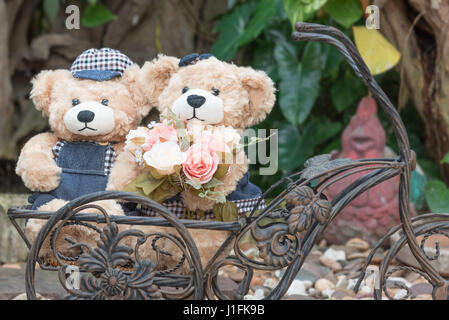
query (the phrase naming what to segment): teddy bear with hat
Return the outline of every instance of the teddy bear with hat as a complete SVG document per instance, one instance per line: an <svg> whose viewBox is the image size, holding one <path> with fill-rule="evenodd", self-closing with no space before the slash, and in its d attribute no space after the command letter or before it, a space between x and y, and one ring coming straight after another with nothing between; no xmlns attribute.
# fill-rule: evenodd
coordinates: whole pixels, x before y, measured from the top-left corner
<svg viewBox="0 0 449 320"><path fill-rule="evenodd" d="M33 137L24 145L17 163L16 172L22 179L25 185L35 193L29 199L33 210L54 212L70 201L80 196L99 191L110 190L127 183L126 180L138 174L139 168L135 163L117 158L123 151L125 138L129 131L137 127L150 110L150 106L135 84L140 68L120 51L108 48L86 50L74 61L70 69L49 70L41 71L32 81L31 98L36 108L42 112L48 119L52 132L42 133ZM78 225L70 225L64 228L56 242L58 250L64 255L76 255L75 249L62 248L69 244L63 238L68 237L75 241L95 243L99 235L93 229ZM47 220L30 219L27 223L25 231L32 242ZM112 215L123 215L124 211L120 205L111 199L97 203ZM41 257L51 261L53 255L48 238L46 239L40 253ZM90 209L86 211L101 214L98 210Z"/></svg>

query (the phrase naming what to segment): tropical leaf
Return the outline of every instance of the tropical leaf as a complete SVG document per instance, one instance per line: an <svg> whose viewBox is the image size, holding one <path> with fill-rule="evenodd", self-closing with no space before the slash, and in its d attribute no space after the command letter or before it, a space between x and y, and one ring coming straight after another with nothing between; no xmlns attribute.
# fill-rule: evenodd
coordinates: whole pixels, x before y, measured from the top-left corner
<svg viewBox="0 0 449 320"><path fill-rule="evenodd" d="M234 56L238 49L241 37L245 33L245 28L249 20L252 13L254 12L255 6L253 2L247 2L236 7L230 14L223 17L218 25L214 29L214 31L219 31L220 33L219 37L210 50L217 58L224 60L231 60Z"/></svg>
<svg viewBox="0 0 449 320"><path fill-rule="evenodd" d="M239 36L238 46L244 45L250 42L254 39L260 34L272 17L276 14L278 6L280 2L279 0L259 0L255 9L254 13L251 18L248 24L243 33Z"/></svg>
<svg viewBox="0 0 449 320"><path fill-rule="evenodd" d="M106 7L99 3L95 2L86 7L81 21L83 26L89 28L93 28L104 24L116 19L116 15L113 13Z"/></svg>
<svg viewBox="0 0 449 320"><path fill-rule="evenodd" d="M301 62L300 64L296 56L296 51L293 45L286 41L279 41L276 45L274 52L274 56L278 66L278 73L280 78L279 91L279 104L284 117L293 125L301 124L306 120L320 92L320 84L322 63L320 59L322 46L320 43L310 42L305 46Z"/></svg>
<svg viewBox="0 0 449 320"><path fill-rule="evenodd" d="M360 19L363 15L362 7L359 0L328 0L325 7L330 16L338 23L346 28L348 28Z"/></svg>
<svg viewBox="0 0 449 320"><path fill-rule="evenodd" d="M305 21L312 17L314 13L324 5L328 0L283 0L284 8L293 27L294 27L295 23L299 21Z"/></svg>
<svg viewBox="0 0 449 320"><path fill-rule="evenodd" d="M334 84L331 88L331 95L332 101L336 109L340 112L344 110L360 99L366 92L366 88L361 80L358 78L352 73L346 73L343 78L334 83Z"/></svg>

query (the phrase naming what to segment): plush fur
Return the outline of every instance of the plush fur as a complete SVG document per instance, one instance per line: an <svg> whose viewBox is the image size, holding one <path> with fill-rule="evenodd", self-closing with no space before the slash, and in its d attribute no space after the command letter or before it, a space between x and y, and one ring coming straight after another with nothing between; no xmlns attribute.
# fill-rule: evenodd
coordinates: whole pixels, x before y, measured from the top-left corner
<svg viewBox="0 0 449 320"><path fill-rule="evenodd" d="M129 131L136 128L140 123L143 117L149 113L151 107L138 88L136 80L140 69L136 64L127 69L122 77L104 81L98 81L74 78L68 70L42 71L32 81L33 86L31 96L36 108L42 112L48 118L52 133L42 133L30 139L25 145L22 150L17 163L16 171L22 178L25 185L31 190L37 192L48 192L57 188L60 181L61 169L56 164L52 150L58 140L75 141L86 140L101 143L112 143L117 154L111 173L108 179L107 190L120 190L139 175L141 170L135 161L128 161L123 152L124 142ZM95 105L97 109L108 108L113 111L113 119L110 111L95 113L100 121L109 121L114 123L102 135L86 135L74 133L75 129L68 128L65 116L74 108L72 103L73 99L78 99L80 103L86 103L86 107ZM80 226L69 226L64 228L56 240L59 248L66 247L61 253L72 255L77 253L67 248L68 243L63 238L67 236L76 241L81 241L95 246L99 235L90 229ZM26 227L26 234L33 242L46 220L30 219ZM101 201L97 202L111 215L123 215L123 209L114 201ZM38 210L54 212L67 203L67 201L56 199L41 206ZM54 258L47 238L39 255L49 261ZM86 211L100 214L99 210L91 209ZM101 105L104 99L108 100L107 106ZM77 121L75 117L69 121ZM108 117L101 118L107 113Z"/></svg>
<svg viewBox="0 0 449 320"><path fill-rule="evenodd" d="M167 114L174 106L178 107L180 97L189 94L185 87L197 94L202 91L214 94L222 103L215 103L216 111L224 113L220 121L216 122L217 117L212 116L206 118L215 120L209 124L231 126L238 130L242 133L244 129L263 121L275 104L275 89L272 80L262 71L257 71L248 67L239 67L233 64L220 61L213 57L199 61L195 64L182 67L178 67L179 59L161 55L150 62L146 62L142 68L138 80L138 84L150 105L157 106L162 114ZM189 230L193 237L198 247L203 265L209 261L223 242L229 236L229 232L223 231L199 230ZM236 155L240 161L233 162L223 184L216 188L227 195L235 190L238 182L248 170L248 161L243 150ZM207 210L213 207L214 202L200 197L186 191L182 194L185 205L191 210ZM179 251L171 256L160 256L162 263L165 267L172 267L179 261L180 255ZM147 231L174 232L171 228L143 227ZM158 245L169 252L175 248L168 240ZM152 248L143 246L142 250L143 254L151 257ZM189 270L185 263L182 272ZM207 99L209 94L202 95ZM212 108L209 103L208 107Z"/></svg>

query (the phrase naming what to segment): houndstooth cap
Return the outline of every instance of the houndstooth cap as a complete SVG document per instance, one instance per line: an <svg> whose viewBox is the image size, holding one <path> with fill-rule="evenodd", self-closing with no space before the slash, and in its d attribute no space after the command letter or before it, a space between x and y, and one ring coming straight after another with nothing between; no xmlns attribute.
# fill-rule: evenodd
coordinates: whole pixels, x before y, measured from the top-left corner
<svg viewBox="0 0 449 320"><path fill-rule="evenodd" d="M124 73L126 68L132 65L134 63L125 55L117 50L109 48L104 48L98 49L92 48L85 51L79 55L71 66L70 70L75 78L96 80L97 81L104 81L109 80L115 77L121 77Z"/></svg>

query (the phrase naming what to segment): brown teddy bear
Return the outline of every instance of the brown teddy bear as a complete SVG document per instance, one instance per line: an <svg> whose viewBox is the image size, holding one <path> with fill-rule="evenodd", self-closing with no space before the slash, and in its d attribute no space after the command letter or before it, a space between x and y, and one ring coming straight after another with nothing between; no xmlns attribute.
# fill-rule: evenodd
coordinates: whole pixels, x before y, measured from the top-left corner
<svg viewBox="0 0 449 320"><path fill-rule="evenodd" d="M30 139L24 146L18 159L16 171L22 178L25 185L35 193L30 198L32 209L43 211L56 211L70 200L89 193L106 190L119 190L138 176L139 168L135 162L127 162L125 158L115 159L122 152L127 133L138 126L143 118L150 111L150 107L136 86L136 78L140 69L125 55L116 50L105 48L101 49L90 49L82 53L75 61L70 70L41 71L32 82L31 98L36 106L48 119L53 133L41 133ZM67 235L74 240L95 244L98 234L92 229L77 225L64 228L57 240L57 249L64 254L73 256L76 252L60 248L69 245L64 239ZM33 241L46 220L29 219L26 226L26 235ZM116 201L107 200L98 202L110 215L124 215L122 208ZM41 249L40 255L48 262L54 262L48 238ZM92 209L89 212L101 213Z"/></svg>
<svg viewBox="0 0 449 320"><path fill-rule="evenodd" d="M189 123L218 126L231 126L242 134L245 129L262 121L273 108L275 101L275 90L273 82L263 71L257 71L249 67L239 67L233 64L221 61L209 54L192 54L180 59L161 55L153 61L145 63L140 72L138 83L151 106L157 106L163 116L174 113L177 117ZM248 163L244 150L240 149L236 157L237 161L231 164L222 184L215 189L222 192L230 201L244 201L262 196L259 188L248 181ZM190 230L199 249L203 264L209 261L218 248L230 233L224 231ZM183 204L190 210L211 210L216 202L212 200L201 197L189 191L182 191ZM168 268L173 266L180 255L161 256L163 267ZM167 252L175 248L166 241L164 245L160 239L159 249L165 246ZM151 256L152 247L142 248L142 252ZM146 228L148 231L164 230L160 228ZM131 157L124 153L122 157Z"/></svg>

